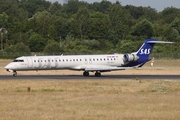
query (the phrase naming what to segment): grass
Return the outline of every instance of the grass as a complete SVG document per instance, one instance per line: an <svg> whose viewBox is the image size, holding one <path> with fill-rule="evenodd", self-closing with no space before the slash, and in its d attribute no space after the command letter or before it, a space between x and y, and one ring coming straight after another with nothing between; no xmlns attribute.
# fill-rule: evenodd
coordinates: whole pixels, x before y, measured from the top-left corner
<svg viewBox="0 0 180 120"><path fill-rule="evenodd" d="M141 80L141 82L134 80L125 81L111 80L106 80L94 81L90 80L68 81L57 81L53 80L45 81L15 81L11 80L9 81L0 81L0 113L1 119L6 120L18 120L22 119L31 120L54 120L58 119L69 120L98 120L100 119L107 120L111 119L116 120L122 119L129 120L139 119L154 120L165 119L169 120L171 119L176 120L180 119L180 101L179 97L180 93L180 81L147 81ZM29 87L32 89L28 92Z"/></svg>
<svg viewBox="0 0 180 120"><path fill-rule="evenodd" d="M54 80L50 80L46 81L42 80L34 81L36 80L23 80L25 81L17 80L10 80L6 81L4 80L0 80L0 119L5 120L60 120L110 120L108 119L117 120L121 119L124 120L137 120L141 119L146 120L180 120L180 98L179 100L180 93L180 81L146 80L135 78L131 80L71 80L67 81L63 80L58 81ZM142 70L134 70L124 73L124 71L121 71L117 74L134 74L142 72L148 72L146 74L154 71L167 74L172 72L179 75L180 67L179 60L155 60L154 64L154 68L149 68L149 63L146 64ZM0 74L4 74L8 73L4 70L4 66L12 60L0 60ZM62 70L57 73L61 73L62 75Z"/></svg>

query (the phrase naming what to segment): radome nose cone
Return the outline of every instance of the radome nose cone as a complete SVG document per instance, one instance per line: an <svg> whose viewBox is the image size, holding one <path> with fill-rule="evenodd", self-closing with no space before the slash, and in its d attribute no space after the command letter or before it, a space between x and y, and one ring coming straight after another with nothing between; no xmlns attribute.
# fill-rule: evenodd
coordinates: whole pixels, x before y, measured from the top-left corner
<svg viewBox="0 0 180 120"><path fill-rule="evenodd" d="M10 65L9 64L5 66L5 69L10 69Z"/></svg>
<svg viewBox="0 0 180 120"><path fill-rule="evenodd" d="M8 69L8 65L7 66L6 64L5 69Z"/></svg>

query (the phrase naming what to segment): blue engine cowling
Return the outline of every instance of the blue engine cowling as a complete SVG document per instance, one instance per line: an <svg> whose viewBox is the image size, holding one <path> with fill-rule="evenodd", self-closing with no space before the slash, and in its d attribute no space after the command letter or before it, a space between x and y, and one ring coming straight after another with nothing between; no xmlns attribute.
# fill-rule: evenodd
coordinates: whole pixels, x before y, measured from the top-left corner
<svg viewBox="0 0 180 120"><path fill-rule="evenodd" d="M127 62L133 62L138 60L140 58L135 54L125 54L124 57L124 61Z"/></svg>

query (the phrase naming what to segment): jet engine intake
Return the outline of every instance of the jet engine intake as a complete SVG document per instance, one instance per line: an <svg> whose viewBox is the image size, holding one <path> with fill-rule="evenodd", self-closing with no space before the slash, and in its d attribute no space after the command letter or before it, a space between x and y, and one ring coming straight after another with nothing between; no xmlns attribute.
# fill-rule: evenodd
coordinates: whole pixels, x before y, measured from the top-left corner
<svg viewBox="0 0 180 120"><path fill-rule="evenodd" d="M138 60L140 58L135 54L124 54L124 58L123 56L125 62L133 62Z"/></svg>

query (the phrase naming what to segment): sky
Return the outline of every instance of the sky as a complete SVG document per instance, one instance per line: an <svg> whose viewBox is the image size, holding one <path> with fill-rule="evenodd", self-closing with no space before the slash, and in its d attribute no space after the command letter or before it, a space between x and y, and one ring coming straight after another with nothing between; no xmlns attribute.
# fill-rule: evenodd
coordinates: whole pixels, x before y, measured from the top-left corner
<svg viewBox="0 0 180 120"><path fill-rule="evenodd" d="M171 7L180 8L180 1L178 0L118 0L120 3L121 1L121 3L123 6L128 5L141 6L146 7L150 6L151 8L155 8L158 12L162 11L164 8ZM103 0L83 0L86 1L89 3L97 2L101 2ZM53 2L57 1L62 4L63 2L63 0L46 0L52 2ZM113 3L115 3L117 0L107 0Z"/></svg>

